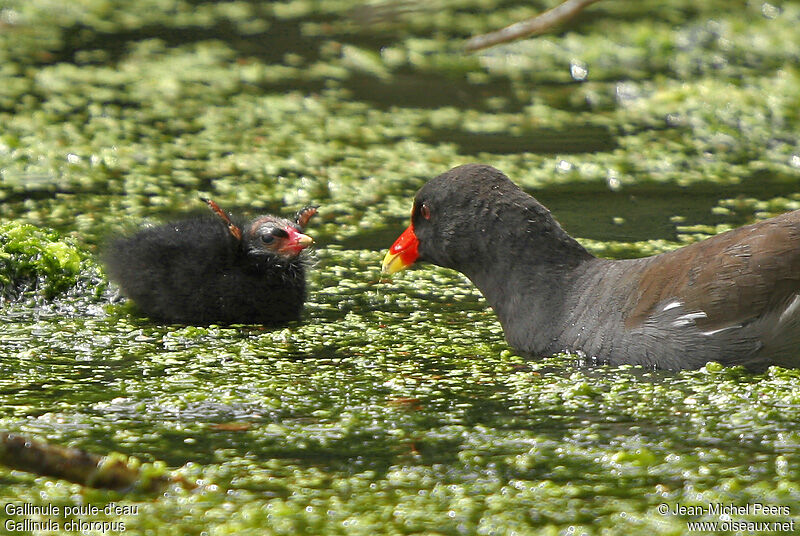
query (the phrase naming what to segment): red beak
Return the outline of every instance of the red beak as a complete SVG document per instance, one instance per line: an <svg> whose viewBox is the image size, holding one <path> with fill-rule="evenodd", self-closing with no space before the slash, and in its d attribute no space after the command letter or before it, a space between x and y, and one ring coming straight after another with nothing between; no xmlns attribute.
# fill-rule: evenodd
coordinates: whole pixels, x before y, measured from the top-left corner
<svg viewBox="0 0 800 536"><path fill-rule="evenodd" d="M413 223L402 233L390 248L383 261L382 266L382 272L390 275L406 268L413 264L418 259L419 255L418 251L419 241L413 230Z"/></svg>
<svg viewBox="0 0 800 536"><path fill-rule="evenodd" d="M288 235L284 245L278 250L282 253L288 255L297 255L305 248L313 244L313 239L309 236L302 233L291 227L287 226L285 229Z"/></svg>

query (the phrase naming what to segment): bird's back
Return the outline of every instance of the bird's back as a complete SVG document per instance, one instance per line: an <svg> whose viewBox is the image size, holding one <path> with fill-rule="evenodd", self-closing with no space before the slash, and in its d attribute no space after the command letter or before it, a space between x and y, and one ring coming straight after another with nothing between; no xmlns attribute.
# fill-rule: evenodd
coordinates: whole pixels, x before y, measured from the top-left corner
<svg viewBox="0 0 800 536"><path fill-rule="evenodd" d="M203 294L208 294L207 287L221 272L229 268L234 263L236 252L234 240L217 219L200 217L147 228L131 236L115 239L104 253L104 261L110 278L119 285L125 295L132 299L147 315L155 319L173 321L186 321L191 317L206 318L209 312L205 311Z"/></svg>
<svg viewBox="0 0 800 536"><path fill-rule="evenodd" d="M800 214L798 210L766 221L742 227L677 250L648 258L622 261L596 260L595 267L587 272L586 286L598 289L595 293L584 292L582 296L595 296L595 306L585 300L576 306L576 314L598 319L593 338L578 342L588 352L615 363L653 364L666 368L697 367L710 360L731 364L743 364L756 368L771 364L800 365ZM606 331L606 339L596 333Z"/></svg>

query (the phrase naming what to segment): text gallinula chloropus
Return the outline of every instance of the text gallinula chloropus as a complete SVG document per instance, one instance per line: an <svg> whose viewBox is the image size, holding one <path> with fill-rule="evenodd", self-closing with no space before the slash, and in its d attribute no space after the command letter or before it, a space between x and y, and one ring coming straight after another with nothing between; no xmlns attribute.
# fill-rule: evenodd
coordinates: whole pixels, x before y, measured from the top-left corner
<svg viewBox="0 0 800 536"><path fill-rule="evenodd" d="M203 199L217 215L197 217L145 229L131 236L120 238L112 242L103 256L108 275L145 314L155 320L188 324L241 323L279 324L299 318L306 296L305 263L301 252L314 241L301 231L316 212L316 207L307 207L298 212L294 221L270 215L261 216L246 224L236 223L212 201Z"/></svg>
<svg viewBox="0 0 800 536"><path fill-rule="evenodd" d="M800 366L800 210L721 234L671 252L641 259L611 260L595 258L561 228L546 208L511 182L503 173L487 165L470 164L454 168L430 181L419 190L414 200L411 224L390 249L383 262L383 271L392 274L420 260L461 271L478 287L498 316L508 341L518 352L543 356L564 351L582 353L608 364L640 364L670 369L697 368L709 361L760 368L773 364Z"/></svg>

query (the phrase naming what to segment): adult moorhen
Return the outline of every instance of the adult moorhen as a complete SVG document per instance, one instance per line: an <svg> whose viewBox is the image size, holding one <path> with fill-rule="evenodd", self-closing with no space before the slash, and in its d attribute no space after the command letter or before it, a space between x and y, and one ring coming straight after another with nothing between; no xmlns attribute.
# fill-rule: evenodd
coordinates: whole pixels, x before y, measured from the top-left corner
<svg viewBox="0 0 800 536"><path fill-rule="evenodd" d="M545 208L496 169L486 165L470 164L455 168L427 182L415 196L410 227L393 244L383 262L383 272L392 274L420 260L461 271L477 286L498 315L509 344L523 354L545 355L573 351L612 365L637 364L668 369L697 368L710 361L759 369L769 365L800 366L800 210L733 230L670 252L641 259L613 260L595 258L565 232Z"/></svg>
<svg viewBox="0 0 800 536"><path fill-rule="evenodd" d="M301 232L318 207L307 207L298 212L294 222L271 215L261 216L247 224L235 223L214 201L203 199L217 216L197 217L142 230L132 236L120 238L112 242L104 254L104 261L109 275L146 315L155 320L185 324L240 323L280 324L299 318L306 297L305 262L302 253L314 240Z"/></svg>

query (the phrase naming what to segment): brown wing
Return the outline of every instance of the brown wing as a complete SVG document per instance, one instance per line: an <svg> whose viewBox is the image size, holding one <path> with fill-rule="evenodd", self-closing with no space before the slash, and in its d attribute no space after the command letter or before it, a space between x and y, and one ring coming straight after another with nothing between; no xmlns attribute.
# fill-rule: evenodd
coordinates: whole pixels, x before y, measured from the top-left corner
<svg viewBox="0 0 800 536"><path fill-rule="evenodd" d="M309 221L318 211L319 206L315 205L311 205L303 208L298 211L295 217L295 222L299 225L301 229L304 229L307 225Z"/></svg>
<svg viewBox="0 0 800 536"><path fill-rule="evenodd" d="M705 315L694 318L695 325L704 330L721 329L731 325L741 324L787 305L800 290L800 209L768 220L729 231L706 240L653 258L641 275L635 304L630 304L632 312L625 321L626 328L632 329L641 325L658 310L680 305L686 312L701 312Z"/></svg>
<svg viewBox="0 0 800 536"><path fill-rule="evenodd" d="M234 224L228 215L217 203L210 199L200 197L201 200L205 202L214 213L226 224L231 235L238 240L241 241L242 237L242 231L238 226Z"/></svg>

